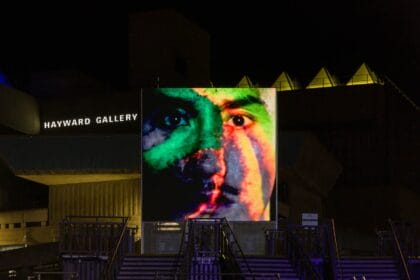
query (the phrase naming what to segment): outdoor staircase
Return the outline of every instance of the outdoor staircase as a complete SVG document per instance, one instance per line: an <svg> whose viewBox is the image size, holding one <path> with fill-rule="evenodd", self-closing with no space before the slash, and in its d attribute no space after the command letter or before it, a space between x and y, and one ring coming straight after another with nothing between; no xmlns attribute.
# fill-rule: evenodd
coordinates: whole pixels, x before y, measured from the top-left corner
<svg viewBox="0 0 420 280"><path fill-rule="evenodd" d="M367 280L401 280L396 263L394 259L389 257L342 257L337 265L337 280L353 280L355 279L360 280L364 279L363 276Z"/></svg>
<svg viewBox="0 0 420 280"><path fill-rule="evenodd" d="M176 255L170 256L126 256L123 260L117 279L120 280L126 279L135 280L161 279L159 280L168 279L173 279L175 271L178 268L177 263L179 259Z"/></svg>
<svg viewBox="0 0 420 280"><path fill-rule="evenodd" d="M246 268L246 264L244 260L240 258L237 259L239 263L241 269L244 273L245 279L266 280L274 279L289 280L296 280L300 279L288 258L284 257L246 257L246 261L248 264L253 275L247 275L246 271L248 271Z"/></svg>

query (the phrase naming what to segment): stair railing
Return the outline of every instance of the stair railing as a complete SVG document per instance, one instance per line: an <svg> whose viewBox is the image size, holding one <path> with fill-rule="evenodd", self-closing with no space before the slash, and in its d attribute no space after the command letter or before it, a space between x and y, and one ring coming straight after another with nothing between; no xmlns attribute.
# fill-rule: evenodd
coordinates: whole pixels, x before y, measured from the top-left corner
<svg viewBox="0 0 420 280"><path fill-rule="evenodd" d="M306 253L296 233L289 229L287 234L289 242L288 243L289 248L288 250L288 255L295 268L296 268L299 275L305 279L322 280L323 278L319 273L319 272L314 269L310 257Z"/></svg>
<svg viewBox="0 0 420 280"><path fill-rule="evenodd" d="M206 219L189 219L185 221L185 226L179 252L179 257L178 257L180 265L178 267L175 273L175 279L189 279L193 271L192 267L192 263L194 258L199 252L200 246L199 242L202 234L199 222L200 220L207 221ZM197 276L197 271L193 274ZM180 261L182 257L182 262Z"/></svg>
<svg viewBox="0 0 420 280"><path fill-rule="evenodd" d="M283 254L289 258L293 266L301 277L305 277L302 279L310 279L319 280L323 279L319 272L315 270L306 249L303 245L300 240L302 233L299 229L304 229L304 227L297 225L286 224L279 225L279 229L266 231L266 236L268 244L266 249L269 255L274 255ZM310 240L310 250L314 248L314 240L309 236ZM320 243L319 235L318 233L316 244ZM317 255L319 252L319 247L315 249ZM307 237L308 235L302 234ZM279 244L281 248L278 248ZM278 250L281 249L281 252Z"/></svg>
<svg viewBox="0 0 420 280"><path fill-rule="evenodd" d="M403 268L404 277L408 280L411 280L410 274L408 268L406 259L402 250L400 242L397 235L393 221L390 218L388 221L390 225L392 233L393 233L394 245L394 249L396 246L396 250L398 254L397 261Z"/></svg>
<svg viewBox="0 0 420 280"><path fill-rule="evenodd" d="M196 250L204 249L199 246L205 245L211 249L207 252L216 257L221 259L228 267L230 270L228 274L237 275L242 275L238 261L238 257L242 259L245 265L247 271L244 273L253 278L254 279L251 269L237 240L229 224L225 218L220 219L190 219L186 221L177 260L175 265L178 265L174 270L175 279L189 277L191 270L191 265L193 258L199 252ZM215 242L211 244L199 244L203 234L202 230L204 230L208 225L212 235L208 240L212 240Z"/></svg>
<svg viewBox="0 0 420 280"><path fill-rule="evenodd" d="M406 94L387 76L385 75L384 77L387 82L395 89L396 89L397 92L418 112L420 111L420 107Z"/></svg>
<svg viewBox="0 0 420 280"><path fill-rule="evenodd" d="M221 224L220 219L206 218L196 218L189 221L190 225L189 230L189 238L187 254L187 258L190 270L189 270L187 275L194 278L198 277L202 272L202 265L206 265L207 273L210 278L219 277L220 272L219 270L221 262L220 245L221 247L220 239L221 233L220 226Z"/></svg>
<svg viewBox="0 0 420 280"><path fill-rule="evenodd" d="M60 241L59 246L60 254L63 254L71 256L76 255L86 255L100 257L98 256L108 255L114 244L114 228L121 228L127 217L113 216L66 216L60 223ZM114 220L117 219L117 222L110 220Z"/></svg>
<svg viewBox="0 0 420 280"><path fill-rule="evenodd" d="M34 276L28 276L27 280L28 279L35 279L39 280L42 279L42 275L46 275L46 279L50 279L53 278L54 280L54 276L63 276L59 278L70 279L79 279L79 276L77 272L61 272L42 271L33 272Z"/></svg>
<svg viewBox="0 0 420 280"><path fill-rule="evenodd" d="M181 241L177 257L174 263L174 271L175 279L179 279L183 275L188 275L189 267L191 260L192 256L191 252L187 252L191 249L191 245L189 245L190 240L189 227L190 225L189 220L185 220L183 231L181 237Z"/></svg>
<svg viewBox="0 0 420 280"><path fill-rule="evenodd" d="M108 257L108 261L104 269L104 278L109 280L116 279L121 263L123 258L127 252L129 239L128 218L126 218L122 228L121 232L113 250L111 250Z"/></svg>
<svg viewBox="0 0 420 280"><path fill-rule="evenodd" d="M246 270L245 275L253 277L250 279L255 279L249 264L235 236L235 235L226 218L221 218L221 234L222 238L221 242L223 245L220 249L222 255L227 255L227 261L230 262L232 268L238 272L241 272L240 267L238 261L238 257L242 259L243 263L245 264Z"/></svg>
<svg viewBox="0 0 420 280"><path fill-rule="evenodd" d="M341 264L339 251L336 232L335 223L334 219L331 219L330 222L331 226L329 232L333 235L330 237L328 237L328 241L330 250L329 251L331 263L331 269L334 279L338 278L337 268L338 266L339 274L339 279L343 279L343 270Z"/></svg>

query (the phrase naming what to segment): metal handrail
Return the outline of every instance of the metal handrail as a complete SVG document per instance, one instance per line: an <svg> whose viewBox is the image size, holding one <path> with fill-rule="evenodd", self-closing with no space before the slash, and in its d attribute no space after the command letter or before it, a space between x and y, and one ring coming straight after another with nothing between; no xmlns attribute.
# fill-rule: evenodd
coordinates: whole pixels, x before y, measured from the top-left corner
<svg viewBox="0 0 420 280"><path fill-rule="evenodd" d="M302 269L305 274L306 279L309 279L322 280L322 278L320 274L313 267L311 261L309 257L305 251L299 240L293 233L289 231L288 233L291 234L291 237L293 241L293 253L290 249L289 252L289 256L292 260L295 267L298 268L298 272L302 277ZM298 264L299 261L302 261L303 266L299 268ZM307 278L306 272L310 272L311 276L310 278ZM298 260L296 260L296 255L298 256Z"/></svg>
<svg viewBox="0 0 420 280"><path fill-rule="evenodd" d="M222 222L226 227L229 231L230 236L232 237L235 244L239 252L240 256L245 263L248 272L252 274L252 271L244 254L236 238L234 233L229 224L226 218L222 218ZM234 261L237 262L236 259L236 257L233 253L233 255L235 259ZM230 247L229 245L229 249L231 249ZM253 275L252 278L253 279L254 279ZM223 228L222 229L223 231Z"/></svg>
<svg viewBox="0 0 420 280"><path fill-rule="evenodd" d="M188 240L184 240L188 238L187 232L188 234L188 229L189 223L187 219L184 224L183 233L182 231L181 237L181 241L177 257L174 263L174 275L179 275L182 273L181 270L183 268L183 264L181 262L181 258L183 257L185 263L186 256L185 258L187 248L188 246Z"/></svg>
<svg viewBox="0 0 420 280"><path fill-rule="evenodd" d="M408 280L411 280L410 274L409 273L407 264L403 253L395 230L394 225L391 219L388 219L389 225L390 223L391 230L393 234L394 240L397 247L400 259L403 265L404 271L406 276Z"/></svg>
<svg viewBox="0 0 420 280"><path fill-rule="evenodd" d="M285 227L281 229L271 230L267 230L266 234L278 236L278 233L284 233L284 240L282 240L286 255L290 260L293 266L296 270L300 277L305 277L305 279L311 279L318 280L323 279L319 272L314 268L312 262L301 241L297 236L300 229L305 228L301 226L285 225Z"/></svg>
<svg viewBox="0 0 420 280"><path fill-rule="evenodd" d="M111 250L109 240L103 233L104 228L112 234L114 234L114 230L117 228L121 229L127 218L123 219L119 222L99 221L99 219L104 218L108 219L110 217L94 217L96 216L89 217L79 216L81 217L73 216L67 216L60 223L60 239L59 243L60 253L69 253L71 256L73 253L103 255L104 253L108 254L109 250ZM120 233L118 230L116 238L117 239ZM77 220L76 219L85 219L85 221Z"/></svg>
<svg viewBox="0 0 420 280"><path fill-rule="evenodd" d="M65 216L64 220L68 222L75 223L81 222L84 220L95 220L96 222L107 223L119 223L123 222L128 218L124 216L86 216L72 215L70 216ZM107 221L101 221L99 220L104 219L109 220ZM112 221L120 220L120 222L114 222Z"/></svg>
<svg viewBox="0 0 420 280"><path fill-rule="evenodd" d="M343 279L343 271L340 260L340 256L338 246L337 238L336 234L335 223L334 219L331 219L331 230L333 234L334 247L335 251L335 255L340 273L340 279ZM336 267L334 266L333 269L333 274L337 273L336 272ZM335 265L336 264L331 264L333 265ZM333 276L336 277L336 275Z"/></svg>
<svg viewBox="0 0 420 280"><path fill-rule="evenodd" d="M215 232L217 239L215 244L214 253L218 252L222 254L227 254L228 259L233 262L233 266L237 269L241 269L236 258L241 257L247 269L247 272L242 273L250 276L254 279L251 269L237 240L229 224L225 218L219 218L215 219L190 219L186 220L177 260L175 261L174 266L176 266L181 263L180 259L182 255L184 257L182 264L175 268L175 276L190 275L189 267L194 251L195 236L196 232L194 228L195 222L205 221L210 222L217 227ZM232 247L233 243L236 248L235 252ZM163 276L160 272L158 276ZM238 271L237 275L242 274Z"/></svg>
<svg viewBox="0 0 420 280"><path fill-rule="evenodd" d="M68 275L72 278L70 279L78 279L79 277L79 276L77 272L56 272L40 271L36 271L38 272L33 272L34 275L36 275L31 277L36 277L36 279L40 280L42 275L61 275L65 276ZM35 279L33 278L29 278L32 276L28 276L28 279Z"/></svg>
<svg viewBox="0 0 420 280"><path fill-rule="evenodd" d="M397 91L406 101L410 103L411 106L418 112L420 111L420 107L406 94L387 76L385 75L384 77L386 81L394 87Z"/></svg>
<svg viewBox="0 0 420 280"><path fill-rule="evenodd" d="M109 279L113 279L113 277L111 277L112 270L115 266L115 261L118 251L119 250L125 234L127 232L128 226L128 217L127 219L126 217L125 222L118 240L112 254L111 258L109 259L106 271L106 275L105 277Z"/></svg>
<svg viewBox="0 0 420 280"><path fill-rule="evenodd" d="M190 271L191 264L194 254L195 238L195 232L192 221L196 219L185 219L185 225L183 233L177 262L178 261L179 265L177 269L175 274L176 276L185 275L189 275ZM184 261L180 262L181 255ZM177 263L173 264L177 266Z"/></svg>

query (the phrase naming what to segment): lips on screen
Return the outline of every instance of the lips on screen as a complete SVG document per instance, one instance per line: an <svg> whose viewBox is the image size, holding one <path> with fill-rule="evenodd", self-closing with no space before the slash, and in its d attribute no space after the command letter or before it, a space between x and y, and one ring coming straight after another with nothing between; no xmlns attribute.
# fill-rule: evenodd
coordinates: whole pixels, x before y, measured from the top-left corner
<svg viewBox="0 0 420 280"><path fill-rule="evenodd" d="M142 91L142 204L144 221L178 221L190 218L226 218L233 221L269 221L273 214L276 173L276 100L275 89L267 88L156 88Z"/></svg>

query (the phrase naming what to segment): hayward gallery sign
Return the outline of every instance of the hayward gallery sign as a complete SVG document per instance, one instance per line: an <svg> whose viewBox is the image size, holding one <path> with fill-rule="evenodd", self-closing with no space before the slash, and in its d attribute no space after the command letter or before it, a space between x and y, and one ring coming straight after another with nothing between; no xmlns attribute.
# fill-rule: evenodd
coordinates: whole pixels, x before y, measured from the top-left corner
<svg viewBox="0 0 420 280"><path fill-rule="evenodd" d="M138 113L124 113L126 114L112 115L106 115L98 116L91 118L90 117L76 118L60 120L46 121L43 122L43 129L52 129L59 128L72 127L89 126L93 124L100 125L121 123L134 122L138 120Z"/></svg>

